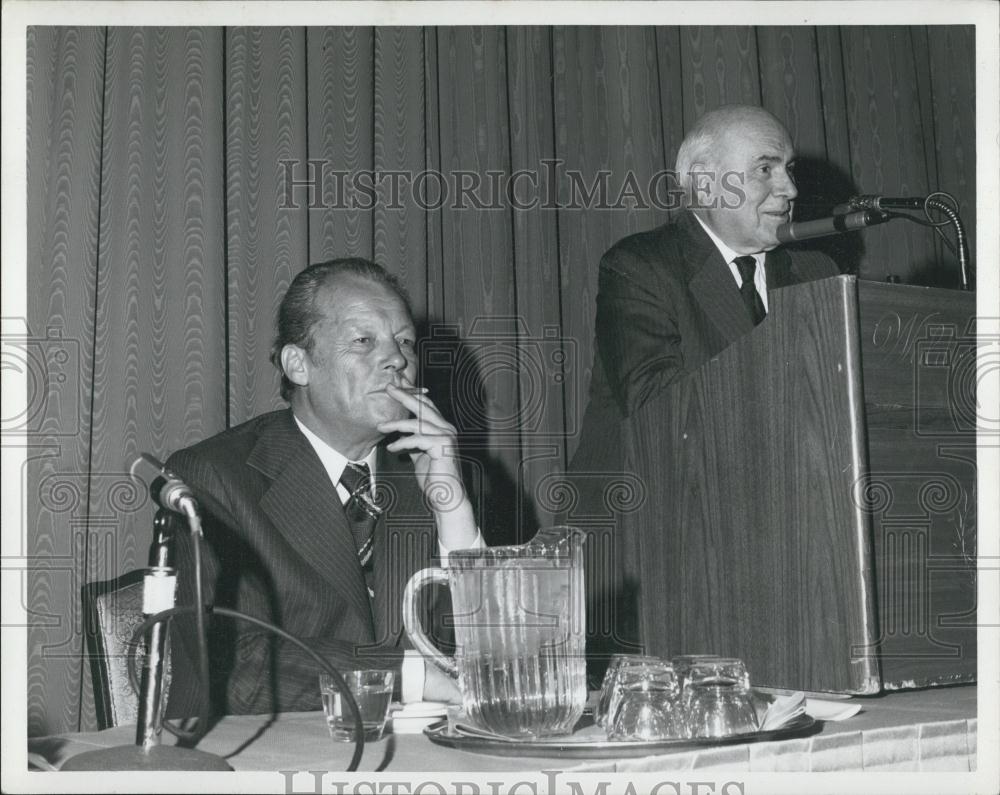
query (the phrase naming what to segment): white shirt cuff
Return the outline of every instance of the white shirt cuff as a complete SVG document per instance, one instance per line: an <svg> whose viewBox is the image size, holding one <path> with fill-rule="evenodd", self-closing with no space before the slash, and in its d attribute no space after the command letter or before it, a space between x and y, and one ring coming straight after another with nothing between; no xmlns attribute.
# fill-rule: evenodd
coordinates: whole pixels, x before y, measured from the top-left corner
<svg viewBox="0 0 1000 795"><path fill-rule="evenodd" d="M477 526L477 534L474 542L465 548L472 549L481 549L486 547L486 546L480 530ZM441 567L447 567L448 561L449 551L439 540L438 543L439 554L441 559Z"/></svg>
<svg viewBox="0 0 1000 795"><path fill-rule="evenodd" d="M406 703L419 702L423 701L423 694L425 678L425 662L419 651L409 649L404 651L404 658L401 670L401 702Z"/></svg>

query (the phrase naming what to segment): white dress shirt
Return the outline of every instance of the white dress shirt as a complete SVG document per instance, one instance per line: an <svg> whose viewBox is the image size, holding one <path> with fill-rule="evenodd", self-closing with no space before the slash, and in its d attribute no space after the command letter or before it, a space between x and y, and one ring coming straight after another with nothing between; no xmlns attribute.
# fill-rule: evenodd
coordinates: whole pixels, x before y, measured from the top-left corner
<svg viewBox="0 0 1000 795"><path fill-rule="evenodd" d="M742 287L742 278L737 265L733 262L736 258L742 255L734 251L721 240L695 212L693 214L722 255L729 267L738 287ZM757 266L754 273L754 283L757 291L761 298L765 311L768 311L767 281L764 262L766 256L764 252L752 254Z"/></svg>
<svg viewBox="0 0 1000 795"><path fill-rule="evenodd" d="M350 494L340 481L341 476L349 461L345 456L330 446L308 428L293 414L296 423L317 454L337 492L343 505L350 499ZM373 490L376 480L376 469L377 447L373 447L365 458L350 463L368 465L372 476L371 481ZM447 565L449 550L438 541L438 547L443 566ZM477 526L477 536L470 548L482 548L486 545Z"/></svg>
<svg viewBox="0 0 1000 795"><path fill-rule="evenodd" d="M341 476L350 460L330 446L310 430L293 414L296 423L319 457L343 504L349 500L351 494L340 482ZM426 664L419 652L405 650L400 682L403 703L422 701L426 672ZM373 447L367 456L359 461L349 462L356 464L367 464L372 474L371 483L374 490L376 470L377 447ZM449 552L439 541L438 545L442 566L447 566ZM485 546L479 528L472 548L481 548ZM369 595L374 595L369 588Z"/></svg>

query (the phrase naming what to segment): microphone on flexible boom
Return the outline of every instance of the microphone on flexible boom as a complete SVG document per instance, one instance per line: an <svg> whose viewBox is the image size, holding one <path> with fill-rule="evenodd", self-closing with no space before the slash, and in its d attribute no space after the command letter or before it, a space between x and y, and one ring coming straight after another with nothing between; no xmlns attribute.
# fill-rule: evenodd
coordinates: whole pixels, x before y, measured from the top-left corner
<svg viewBox="0 0 1000 795"><path fill-rule="evenodd" d="M193 491L185 484L181 478L166 468L164 464L148 453L142 453L133 463L130 469L130 477L148 487L151 497L159 506L187 516L190 509L197 510L197 504Z"/></svg>
<svg viewBox="0 0 1000 795"><path fill-rule="evenodd" d="M783 224L776 229L776 236L780 242L787 243L852 231L883 223L890 220L891 216L877 210L862 210L821 219Z"/></svg>
<svg viewBox="0 0 1000 795"><path fill-rule="evenodd" d="M923 209L926 200L925 197L888 197L871 194L864 194L852 197L848 201L833 208L834 215L852 212L858 210L876 210L880 211L893 210L916 210Z"/></svg>
<svg viewBox="0 0 1000 795"><path fill-rule="evenodd" d="M135 743L88 751L71 757L59 769L70 771L136 770L141 771L231 771L232 767L220 756L193 748L161 744L166 683L168 617L154 622L144 632L146 649L138 695ZM143 583L142 610L148 624L153 616L174 611L177 571L173 553L175 525L182 521L174 514L182 514L195 541L195 567L199 565L198 543L201 535L201 521L193 491L178 477L153 456L143 452L130 466L130 476L145 485L160 508L154 520L154 537ZM203 640L200 647L201 680L208 683L207 658ZM200 574L196 573L196 597L199 614L202 608ZM203 619L198 618L198 633L204 639ZM200 726L208 714L203 704L199 717ZM184 731L196 742L203 736Z"/></svg>

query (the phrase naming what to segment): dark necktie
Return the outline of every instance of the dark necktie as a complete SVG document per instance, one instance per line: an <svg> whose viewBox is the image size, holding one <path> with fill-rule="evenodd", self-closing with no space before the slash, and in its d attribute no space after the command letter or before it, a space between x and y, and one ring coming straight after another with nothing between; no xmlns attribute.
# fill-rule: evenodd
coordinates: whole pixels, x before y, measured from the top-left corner
<svg viewBox="0 0 1000 795"><path fill-rule="evenodd" d="M743 255L734 259L742 280L740 288L740 292L754 325L758 324L765 318L766 314L762 299L757 290L754 281L754 275L756 268L756 259L749 255Z"/></svg>
<svg viewBox="0 0 1000 795"><path fill-rule="evenodd" d="M359 561L362 567L366 567L371 559L375 527L381 511L371 499L371 475L369 467L365 464L348 463L339 480L351 495L344 506L355 542Z"/></svg>

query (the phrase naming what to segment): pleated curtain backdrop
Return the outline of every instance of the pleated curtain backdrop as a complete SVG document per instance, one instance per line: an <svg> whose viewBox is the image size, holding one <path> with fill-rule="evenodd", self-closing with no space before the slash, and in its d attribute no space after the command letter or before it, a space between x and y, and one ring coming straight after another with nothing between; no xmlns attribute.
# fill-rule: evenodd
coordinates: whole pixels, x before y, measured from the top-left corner
<svg viewBox="0 0 1000 795"><path fill-rule="evenodd" d="M482 495L484 532L493 543L525 539L559 507L557 477L575 448L590 372L597 262L614 240L665 221L665 209L625 200L620 209L564 206L604 178L612 205L633 174L639 187L672 164L685 127L723 101L761 103L786 122L800 150L801 212L817 214L855 192L918 195L940 188L954 194L975 244L974 33L973 27L259 28L29 28L27 47L28 317L22 327L29 375L31 448L26 476L29 634L28 705L30 735L95 727L79 587L145 565L154 509L145 494L127 479L128 465L140 451L166 454L281 404L269 355L276 305L293 276L309 263L346 254L374 258L401 276L430 342L426 361L435 396L461 427L471 480ZM373 206L339 207L337 172L443 172L450 179L480 180L488 204L490 171L510 176L522 170L536 174L533 194L550 204L521 212L504 199L493 209L434 202L440 182L425 173L423 194L404 188L394 204L381 183ZM833 244L844 265L865 278L955 284L957 268L929 231L897 222Z"/></svg>

